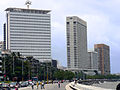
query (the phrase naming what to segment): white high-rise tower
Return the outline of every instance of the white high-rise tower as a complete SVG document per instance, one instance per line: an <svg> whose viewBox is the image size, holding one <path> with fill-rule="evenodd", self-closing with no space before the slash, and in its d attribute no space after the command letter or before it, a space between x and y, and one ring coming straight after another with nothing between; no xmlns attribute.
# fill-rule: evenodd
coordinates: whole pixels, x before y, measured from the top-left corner
<svg viewBox="0 0 120 90"><path fill-rule="evenodd" d="M68 69L77 69L79 70L88 69L89 67L88 55L87 50L87 23L81 19L76 16L71 16L73 17L67 17L66 23L67 41L67 63Z"/></svg>
<svg viewBox="0 0 120 90"><path fill-rule="evenodd" d="M50 10L43 10L31 9L15 8L8 8L5 10L7 15L6 32L5 31L6 37L5 43L6 41L6 49L11 51L12 52L20 52L22 55L27 56L32 56L40 61L51 61L51 22L50 13L49 15ZM29 6L27 7L29 8Z"/></svg>

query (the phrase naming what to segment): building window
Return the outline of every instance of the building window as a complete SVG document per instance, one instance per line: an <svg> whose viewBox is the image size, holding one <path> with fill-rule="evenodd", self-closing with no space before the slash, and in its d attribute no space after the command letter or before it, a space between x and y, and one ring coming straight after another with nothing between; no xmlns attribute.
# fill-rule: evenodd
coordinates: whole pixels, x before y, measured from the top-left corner
<svg viewBox="0 0 120 90"><path fill-rule="evenodd" d="M73 24L76 24L76 21L74 21Z"/></svg>
<svg viewBox="0 0 120 90"><path fill-rule="evenodd" d="M69 22L66 23L69 24Z"/></svg>

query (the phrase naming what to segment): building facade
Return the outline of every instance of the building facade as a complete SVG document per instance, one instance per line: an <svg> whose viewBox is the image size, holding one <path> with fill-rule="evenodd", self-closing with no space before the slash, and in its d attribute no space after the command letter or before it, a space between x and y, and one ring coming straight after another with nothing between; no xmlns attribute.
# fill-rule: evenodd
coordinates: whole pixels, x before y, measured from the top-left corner
<svg viewBox="0 0 120 90"><path fill-rule="evenodd" d="M3 46L3 50L6 50L6 37L7 39L6 32L6 24L5 22L3 26L4 34L3 39L4 37Z"/></svg>
<svg viewBox="0 0 120 90"><path fill-rule="evenodd" d="M52 67L58 68L57 67L57 60L53 60L52 58Z"/></svg>
<svg viewBox="0 0 120 90"><path fill-rule="evenodd" d="M73 16L71 17L67 17L66 20L66 30L67 34L66 32L67 38L67 65L69 69L88 69L89 67L88 68L89 63L88 60L87 45L87 23L78 17L77 16Z"/></svg>
<svg viewBox="0 0 120 90"><path fill-rule="evenodd" d="M0 82L3 77L2 70L2 58L1 49L0 52Z"/></svg>
<svg viewBox="0 0 120 90"><path fill-rule="evenodd" d="M101 72L102 75L106 75L110 74L110 51L109 46L108 46L104 44L95 44L94 47L95 51L98 52L98 68Z"/></svg>
<svg viewBox="0 0 120 90"><path fill-rule="evenodd" d="M3 41L0 41L0 49L2 52L3 48Z"/></svg>
<svg viewBox="0 0 120 90"><path fill-rule="evenodd" d="M31 9L13 8L8 8L4 11L6 11L7 21L5 27L6 25L6 29L5 34L6 34L4 38L6 50L10 50L12 52L19 52L24 56L32 56L36 59L40 61L51 61L51 25L50 10L43 10Z"/></svg>
<svg viewBox="0 0 120 90"><path fill-rule="evenodd" d="M96 51L89 50L88 53L88 57L90 64L90 68L88 69L93 69L98 70L98 55Z"/></svg>

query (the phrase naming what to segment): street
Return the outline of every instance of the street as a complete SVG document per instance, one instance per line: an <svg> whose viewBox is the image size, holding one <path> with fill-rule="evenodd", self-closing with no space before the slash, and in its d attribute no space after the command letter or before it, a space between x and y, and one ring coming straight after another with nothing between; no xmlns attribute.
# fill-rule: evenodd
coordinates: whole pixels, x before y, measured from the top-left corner
<svg viewBox="0 0 120 90"><path fill-rule="evenodd" d="M65 90L65 86L69 83L61 83L61 87L59 88L58 89L58 84L57 83L53 84L47 84L45 85L45 89L41 89L40 85L38 89L37 88L36 86L34 86L34 90ZM18 89L20 90L32 90L32 88L30 87L27 87L23 88Z"/></svg>

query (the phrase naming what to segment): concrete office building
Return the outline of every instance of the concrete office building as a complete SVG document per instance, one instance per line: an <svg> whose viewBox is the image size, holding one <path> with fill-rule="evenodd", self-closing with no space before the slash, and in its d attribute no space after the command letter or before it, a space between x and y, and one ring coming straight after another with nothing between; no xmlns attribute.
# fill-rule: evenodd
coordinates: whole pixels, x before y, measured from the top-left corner
<svg viewBox="0 0 120 90"><path fill-rule="evenodd" d="M8 8L4 11L6 11L7 21L5 27L6 25L6 30L4 34L6 34L5 38L3 38L7 40L4 40L6 44L6 50L10 50L12 52L19 52L24 56L32 56L40 61L51 61L51 25L50 10L42 10L32 9L14 8Z"/></svg>
<svg viewBox="0 0 120 90"><path fill-rule="evenodd" d="M102 75L106 75L110 74L110 53L109 46L108 46L104 44L95 44L94 47L95 51L98 52L98 68L101 72Z"/></svg>
<svg viewBox="0 0 120 90"><path fill-rule="evenodd" d="M2 52L3 48L3 41L0 41L0 49Z"/></svg>
<svg viewBox="0 0 120 90"><path fill-rule="evenodd" d="M98 55L96 51L90 50L88 52L88 57L90 64L88 65L90 65L89 69L93 69L98 70Z"/></svg>
<svg viewBox="0 0 120 90"><path fill-rule="evenodd" d="M6 34L6 23L4 23L3 28L4 32L3 36L4 34L3 39L4 39L3 44L3 50L6 50L6 37L7 39Z"/></svg>
<svg viewBox="0 0 120 90"><path fill-rule="evenodd" d="M0 82L3 77L2 72L2 58L1 49L0 52Z"/></svg>
<svg viewBox="0 0 120 90"><path fill-rule="evenodd" d="M66 20L66 27L67 43L67 63L68 69L77 69L79 70L88 69L89 67L88 55L87 50L87 23L78 17L77 16L73 16L71 17L67 17Z"/></svg>

